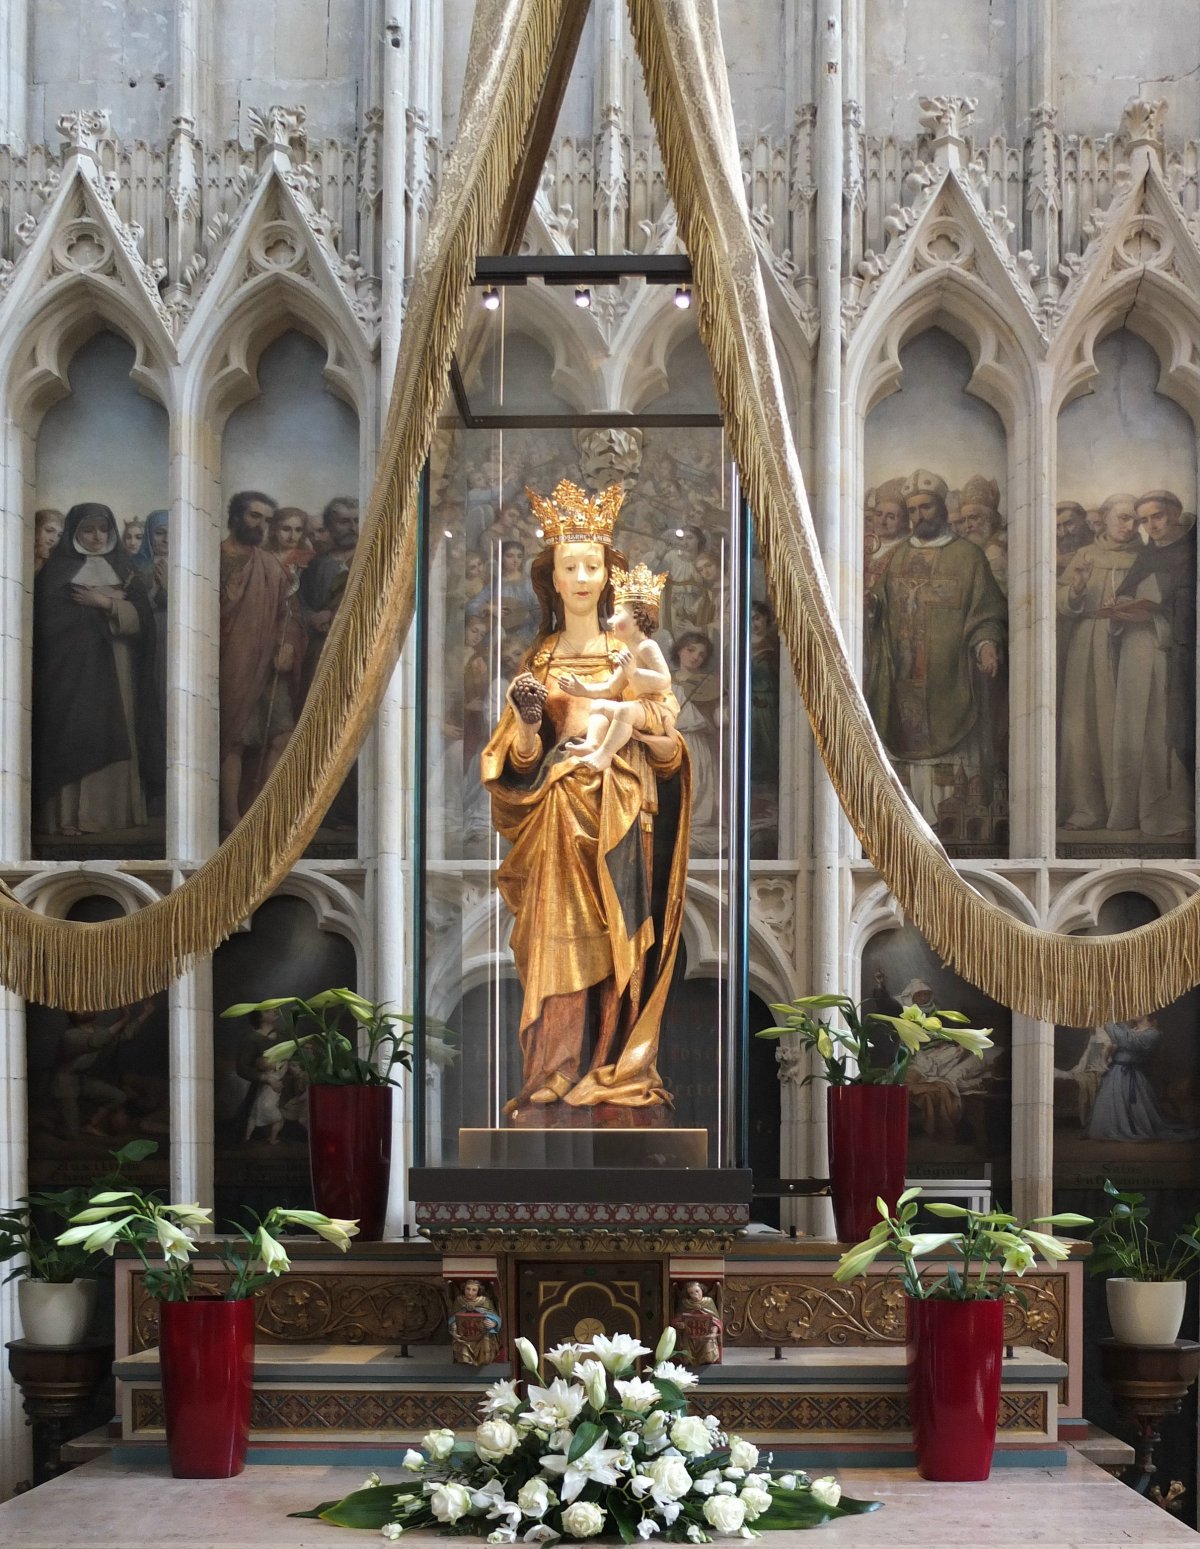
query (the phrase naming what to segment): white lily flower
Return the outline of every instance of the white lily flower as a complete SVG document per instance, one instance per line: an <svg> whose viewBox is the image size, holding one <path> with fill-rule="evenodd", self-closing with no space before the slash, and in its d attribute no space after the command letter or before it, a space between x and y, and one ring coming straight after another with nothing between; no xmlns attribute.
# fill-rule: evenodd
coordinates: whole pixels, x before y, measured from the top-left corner
<svg viewBox="0 0 1200 1549"><path fill-rule="evenodd" d="M684 1391L698 1385L699 1377L689 1368L670 1361L662 1361L654 1367L654 1376L671 1382Z"/></svg>
<svg viewBox="0 0 1200 1549"><path fill-rule="evenodd" d="M661 1532L659 1524L650 1517L643 1517L637 1525L637 1531L640 1538L647 1541L653 1534Z"/></svg>
<svg viewBox="0 0 1200 1549"><path fill-rule="evenodd" d="M197 1251L196 1246L185 1232L160 1215L155 1221L155 1232L165 1257L169 1261L186 1262L191 1254Z"/></svg>
<svg viewBox="0 0 1200 1549"><path fill-rule="evenodd" d="M552 1505L557 1504L557 1499L545 1481L539 1476L534 1476L523 1485L517 1495L517 1504L524 1515L533 1518L541 1518Z"/></svg>
<svg viewBox="0 0 1200 1549"><path fill-rule="evenodd" d="M539 1429L554 1431L570 1426L582 1410L587 1397L582 1387L558 1377L547 1387L527 1386L527 1399L529 1408L523 1417Z"/></svg>
<svg viewBox="0 0 1200 1549"><path fill-rule="evenodd" d="M258 1234L259 1251L265 1270L268 1274L277 1275L286 1271L290 1266L290 1261L282 1245L264 1229L260 1228Z"/></svg>
<svg viewBox="0 0 1200 1549"><path fill-rule="evenodd" d="M657 1367L668 1360L675 1350L677 1339L677 1332L673 1325L668 1325L663 1331L656 1345L653 1358Z"/></svg>
<svg viewBox="0 0 1200 1549"><path fill-rule="evenodd" d="M648 1476L644 1474L638 1474L633 1476L629 1482L629 1487L635 1499L641 1500L651 1489L654 1481Z"/></svg>
<svg viewBox="0 0 1200 1549"><path fill-rule="evenodd" d="M378 1487L381 1483L380 1477L376 1472L372 1471L364 1480L359 1489L370 1489Z"/></svg>
<svg viewBox="0 0 1200 1549"><path fill-rule="evenodd" d="M212 1222L212 1214L209 1209L195 1204L173 1204L162 1208L164 1212L173 1218L179 1225L195 1227L210 1226Z"/></svg>
<svg viewBox="0 0 1200 1549"><path fill-rule="evenodd" d="M403 1525L397 1522L390 1522L382 1526L381 1531L381 1536L387 1540L392 1541L398 1540L402 1535L404 1531Z"/></svg>
<svg viewBox="0 0 1200 1549"><path fill-rule="evenodd" d="M560 1539L561 1535L544 1523L538 1523L528 1529L523 1536L523 1542L532 1543L545 1543L554 1542Z"/></svg>
<svg viewBox="0 0 1200 1549"><path fill-rule="evenodd" d="M625 1409L640 1413L646 1413L659 1403L661 1395L654 1383L638 1378L616 1380L614 1385Z"/></svg>
<svg viewBox="0 0 1200 1549"><path fill-rule="evenodd" d="M686 1531L686 1535L689 1541L695 1544L705 1543L709 1541L707 1537L696 1523L688 1523Z"/></svg>
<svg viewBox="0 0 1200 1549"><path fill-rule="evenodd" d="M587 1393L588 1400L595 1410L600 1410L605 1405L607 1398L607 1373L603 1364L598 1360L589 1359L581 1361L576 1367L574 1374L576 1381L582 1383Z"/></svg>
<svg viewBox="0 0 1200 1549"><path fill-rule="evenodd" d="M503 1525L492 1530L487 1536L486 1542L494 1544L510 1544L516 1542L516 1528L508 1525Z"/></svg>
<svg viewBox="0 0 1200 1549"><path fill-rule="evenodd" d="M131 1214L112 1221L107 1221L100 1224L86 1223L72 1226L57 1236L55 1240L59 1245L68 1246L82 1244L86 1251L93 1252L102 1248L111 1254L117 1237L122 1228L133 1218Z"/></svg>
<svg viewBox="0 0 1200 1549"><path fill-rule="evenodd" d="M621 1333L612 1336L596 1335L590 1343L593 1352L600 1360L608 1373L616 1373L632 1365L641 1357L652 1353L633 1336Z"/></svg>
<svg viewBox="0 0 1200 1549"><path fill-rule="evenodd" d="M657 1507L657 1513L667 1527L672 1526L679 1516L682 1509L679 1501L672 1501Z"/></svg>
<svg viewBox="0 0 1200 1549"><path fill-rule="evenodd" d="M574 1342L562 1342L546 1352L545 1358L559 1373L565 1379L570 1379L580 1355L580 1346Z"/></svg>
<svg viewBox="0 0 1200 1549"><path fill-rule="evenodd" d="M1070 1248L1055 1236L1026 1228L1024 1232L1025 1238L1047 1263L1064 1260L1070 1257Z"/></svg>
<svg viewBox="0 0 1200 1549"><path fill-rule="evenodd" d="M485 1390L482 1408L487 1415L509 1413L521 1408L522 1400L517 1392L515 1379L501 1379L491 1385Z"/></svg>
<svg viewBox="0 0 1200 1549"><path fill-rule="evenodd" d="M628 1430L621 1433L618 1439L621 1446L625 1449L631 1451L636 1447L641 1439L636 1431Z"/></svg>
<svg viewBox="0 0 1200 1549"><path fill-rule="evenodd" d="M566 1454L549 1454L541 1460L542 1472L562 1477L560 1495L563 1503L568 1504L575 1500L589 1481L615 1486L620 1480L615 1464L620 1449L605 1449L601 1444L607 1437L602 1437L573 1462L569 1462Z"/></svg>
<svg viewBox="0 0 1200 1549"><path fill-rule="evenodd" d="M524 1367L535 1374L538 1370L538 1357L536 1349L528 1339L519 1335L514 1342L517 1351Z"/></svg>

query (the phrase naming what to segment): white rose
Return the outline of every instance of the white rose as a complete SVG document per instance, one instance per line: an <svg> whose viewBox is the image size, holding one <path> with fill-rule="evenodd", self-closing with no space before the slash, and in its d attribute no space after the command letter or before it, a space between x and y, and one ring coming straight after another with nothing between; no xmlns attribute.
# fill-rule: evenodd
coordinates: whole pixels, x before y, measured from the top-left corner
<svg viewBox="0 0 1200 1549"><path fill-rule="evenodd" d="M528 1517L541 1518L555 1500L545 1480L539 1477L535 1477L528 1480L521 1488L516 1498L523 1514Z"/></svg>
<svg viewBox="0 0 1200 1549"><path fill-rule="evenodd" d="M795 1473L788 1472L780 1475L776 1481L780 1488L788 1491L792 1491L796 1489L798 1481Z"/></svg>
<svg viewBox="0 0 1200 1549"><path fill-rule="evenodd" d="M733 1466L746 1471L752 1470L757 1467L759 1459L759 1451L757 1447L739 1437L731 1437L729 1462Z"/></svg>
<svg viewBox="0 0 1200 1549"><path fill-rule="evenodd" d="M693 1493L703 1497L711 1496L715 1490L719 1477L715 1472L710 1472L694 1480L692 1487Z"/></svg>
<svg viewBox="0 0 1200 1549"><path fill-rule="evenodd" d="M837 1506L841 1498L842 1490L839 1482L831 1476L826 1476L812 1481L810 1488L812 1496L819 1504L827 1508L832 1508Z"/></svg>
<svg viewBox="0 0 1200 1549"><path fill-rule="evenodd" d="M730 1535L739 1533L744 1523L746 1514L744 1504L737 1498L719 1494L715 1494L704 1503L703 1512L705 1519L718 1533Z"/></svg>
<svg viewBox="0 0 1200 1549"><path fill-rule="evenodd" d="M748 1486L744 1487L739 1497L745 1509L746 1521L753 1522L771 1508L772 1496L767 1490L754 1486Z"/></svg>
<svg viewBox="0 0 1200 1549"><path fill-rule="evenodd" d="M421 1446L435 1463L444 1461L450 1456L456 1441L455 1432L447 1427L428 1432L422 1439Z"/></svg>
<svg viewBox="0 0 1200 1549"><path fill-rule="evenodd" d="M483 1422L475 1430L475 1448L478 1455L484 1461L497 1461L513 1452L520 1443L520 1437L515 1427L506 1419L498 1417Z"/></svg>
<svg viewBox="0 0 1200 1549"><path fill-rule="evenodd" d="M565 1532L574 1538L585 1539L600 1533L604 1525L604 1512L593 1502L575 1501L562 1512L562 1522Z"/></svg>
<svg viewBox="0 0 1200 1549"><path fill-rule="evenodd" d="M680 1457L663 1457L644 1464L644 1473L651 1481L651 1496L659 1505L681 1499L690 1491L693 1482L689 1471Z"/></svg>
<svg viewBox="0 0 1200 1549"><path fill-rule="evenodd" d="M683 1454L689 1456L701 1456L710 1452L712 1443L709 1431L703 1420L698 1417L685 1415L676 1420L670 1429L670 1441Z"/></svg>
<svg viewBox="0 0 1200 1549"><path fill-rule="evenodd" d="M726 1479L740 1481L744 1480L746 1476L746 1472L744 1468L733 1466L725 1468L723 1472Z"/></svg>
<svg viewBox="0 0 1200 1549"><path fill-rule="evenodd" d="M404 1529L400 1523L393 1522L382 1525L381 1531L381 1535L386 1539L390 1541L396 1541L402 1536Z"/></svg>
<svg viewBox="0 0 1200 1549"><path fill-rule="evenodd" d="M401 1464L404 1469L415 1472L422 1470L427 1462L421 1453L410 1448L404 1453Z"/></svg>
<svg viewBox="0 0 1200 1549"><path fill-rule="evenodd" d="M733 1495L737 1494L737 1486L734 1482L727 1480L723 1480L716 1485L716 1494Z"/></svg>
<svg viewBox="0 0 1200 1549"><path fill-rule="evenodd" d="M430 1493L429 1505L436 1519L441 1523L454 1524L471 1509L471 1494L467 1488L457 1483L446 1482L435 1485Z"/></svg>

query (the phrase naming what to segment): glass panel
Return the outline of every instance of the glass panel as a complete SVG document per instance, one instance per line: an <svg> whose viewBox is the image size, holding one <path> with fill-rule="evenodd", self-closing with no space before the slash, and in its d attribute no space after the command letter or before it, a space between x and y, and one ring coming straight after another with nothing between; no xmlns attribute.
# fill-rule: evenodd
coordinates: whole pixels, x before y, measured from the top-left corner
<svg viewBox="0 0 1200 1549"><path fill-rule="evenodd" d="M262 392L229 416L222 442L222 480L228 530L221 547L221 833L230 832L262 787L291 736L311 684L329 627L342 595L358 537L358 422L355 413L324 385L325 350L303 334L290 331L262 354L257 373ZM352 858L357 852L357 775L354 769L334 799L307 853L316 858Z"/></svg>
<svg viewBox="0 0 1200 1549"><path fill-rule="evenodd" d="M352 944L344 937L322 929L312 908L304 899L284 895L268 899L253 915L250 926L221 945L213 957L213 1033L216 1220L222 1225L237 1219L244 1207L264 1212L272 1205L311 1208L307 1134L307 1083L297 1066L269 1066L263 1051L278 1040L274 1013L255 1014L244 1020L223 1020L219 1013L229 1005L287 995L308 996L331 987L357 988L356 958Z"/></svg>
<svg viewBox="0 0 1200 1549"><path fill-rule="evenodd" d="M426 1083L424 1166L702 1166L732 1162L733 1098L729 903L743 883L733 875L736 828L735 747L744 712L739 600L746 585L735 474L720 424L592 423L561 395L561 362L581 347L578 325L552 291L531 284L499 311L485 365L464 368L473 413L482 401L520 415L510 429L452 425L448 419L431 458L425 660L425 1009L434 1026L445 1023L455 1057L431 1067ZM546 510L525 489L547 497L561 478L594 494L617 481L625 489L611 543L548 542ZM695 374L694 323L686 316L653 380L649 413L666 401L702 399L685 380ZM762 726L776 716L774 740L755 766L765 789L777 790L777 644L769 620L760 621ZM644 566L661 584L619 609L612 588L618 573ZM506 710L510 684L529 673L530 733ZM612 366L593 323L587 365L593 379ZM538 424L571 408L576 424ZM621 663L651 675L631 687ZM540 292L539 324L535 332L527 318Z"/></svg>
<svg viewBox="0 0 1200 1549"><path fill-rule="evenodd" d="M1157 391L1161 365L1152 347L1128 331L1117 331L1096 348L1098 373L1089 393L1068 405L1059 416L1057 533L1058 563L1058 854L1067 857L1189 857L1195 849L1196 432L1190 414Z"/></svg>
<svg viewBox="0 0 1200 1549"><path fill-rule="evenodd" d="M1191 1185L1200 1159L1200 1042L1196 1038L1200 991L1194 990L1168 1007L1122 1021L1084 1029L1061 1027L1055 1029L1054 1172L1056 1187L1098 1187L1110 1175L1123 1187L1141 1188ZM1131 892L1111 896L1100 908L1097 928L1085 934L1111 934L1131 930L1155 920L1159 912L1147 897Z"/></svg>
<svg viewBox="0 0 1200 1549"><path fill-rule="evenodd" d="M71 393L47 411L38 433L34 551L32 833L35 858L161 857L164 839L168 436L166 411L139 392L129 374L135 360L132 347L113 333L100 333L76 353L70 368Z"/></svg>
<svg viewBox="0 0 1200 1549"><path fill-rule="evenodd" d="M1011 1105L1011 1013L966 982L941 962L914 926L878 933L866 944L862 964L862 996L885 1002L878 1009L889 1010L888 1000L963 1011L972 1026L992 1028L994 1047L985 1051L982 1060L953 1044L935 1043L913 1056L907 1072L910 1100L908 1177L944 1179L992 1179L993 1197L1005 1207L1010 1203Z"/></svg>
<svg viewBox="0 0 1200 1549"><path fill-rule="evenodd" d="M901 351L902 388L873 409L866 423L867 510L864 514L865 693L871 713L902 781L952 857L1006 855L1008 847L1007 533L1004 519L1007 452L1003 427L995 411L965 390L973 372L969 355L958 342L940 330L929 330Z"/></svg>

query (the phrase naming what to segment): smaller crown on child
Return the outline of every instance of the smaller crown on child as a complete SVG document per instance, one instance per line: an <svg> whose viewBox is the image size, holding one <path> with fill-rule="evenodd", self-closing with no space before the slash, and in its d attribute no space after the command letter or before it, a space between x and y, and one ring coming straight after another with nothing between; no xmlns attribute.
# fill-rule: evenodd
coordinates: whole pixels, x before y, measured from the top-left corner
<svg viewBox="0 0 1200 1549"><path fill-rule="evenodd" d="M627 603L636 602L658 607L668 577L666 573L656 574L650 570L644 562L639 562L628 572L618 568L613 569L611 579L615 602L619 606Z"/></svg>

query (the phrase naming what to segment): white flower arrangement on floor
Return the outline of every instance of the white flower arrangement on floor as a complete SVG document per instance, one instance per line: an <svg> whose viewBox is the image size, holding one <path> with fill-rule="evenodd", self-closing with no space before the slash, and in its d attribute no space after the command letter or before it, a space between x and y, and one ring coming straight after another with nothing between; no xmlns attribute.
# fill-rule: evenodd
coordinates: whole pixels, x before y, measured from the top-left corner
<svg viewBox="0 0 1200 1549"><path fill-rule="evenodd" d="M701 1544L718 1537L757 1538L763 1530L817 1527L838 1517L871 1511L879 1504L844 1497L836 1480L762 1467L758 1447L722 1432L716 1417L689 1414L686 1394L699 1380L690 1370L671 1362L676 1332L669 1327L658 1342L651 1377L639 1377L635 1363L652 1352L629 1335L597 1336L585 1344L560 1344L544 1357L557 1374L544 1386L537 1352L527 1339L515 1342L528 1376L524 1381L502 1380L487 1389L481 1405L482 1420L469 1441L446 1429L432 1431L401 1460L410 1477L385 1486L375 1474L345 1498L294 1515L354 1528L374 1528L393 1541L412 1528L441 1528L449 1533L483 1535L493 1544L546 1543L617 1533L626 1544L658 1537L668 1542Z"/></svg>

